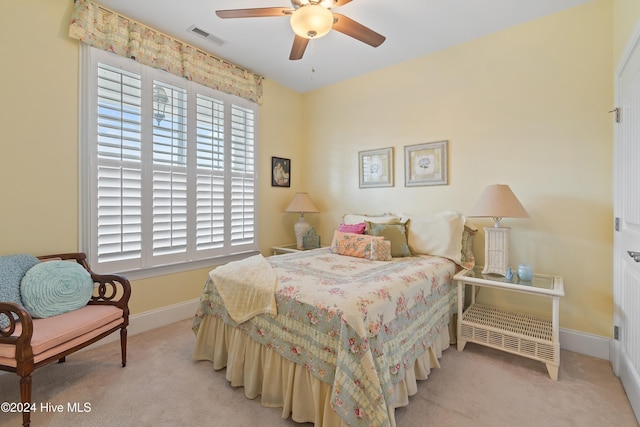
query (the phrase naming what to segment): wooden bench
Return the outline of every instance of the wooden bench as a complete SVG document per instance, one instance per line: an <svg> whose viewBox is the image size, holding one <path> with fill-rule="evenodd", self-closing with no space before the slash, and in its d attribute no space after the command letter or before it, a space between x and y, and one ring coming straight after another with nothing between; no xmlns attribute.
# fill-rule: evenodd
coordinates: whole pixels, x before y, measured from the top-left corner
<svg viewBox="0 0 640 427"><path fill-rule="evenodd" d="M127 331L129 313L128 304L131 292L130 283L125 277L118 275L100 275L91 271L84 253L68 253L38 257L41 261L54 259L74 261L81 265L90 273L94 283L94 293L87 305L77 310L41 319L34 318L20 305L7 302L0 302L0 313L5 314L10 320L10 324L7 328L0 330L0 370L14 372L20 376L20 393L22 405L31 403L32 380L31 375L34 370L57 360L61 363L65 361L66 356L92 344L116 331L120 331L122 366L126 366ZM23 411L23 426L30 426L30 411ZM18 321L14 320L13 313L17 315Z"/></svg>

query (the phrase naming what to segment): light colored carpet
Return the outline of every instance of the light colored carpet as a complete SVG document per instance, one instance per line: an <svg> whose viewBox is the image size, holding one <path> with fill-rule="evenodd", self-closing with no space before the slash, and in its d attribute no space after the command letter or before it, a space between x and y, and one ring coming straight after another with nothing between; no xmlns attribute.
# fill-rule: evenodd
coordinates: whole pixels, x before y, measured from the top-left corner
<svg viewBox="0 0 640 427"><path fill-rule="evenodd" d="M281 410L262 407L258 401L244 398L243 389L230 387L224 376L224 371L213 371L210 362L194 362L190 356L194 341L190 319L155 330L130 337L127 368L121 368L118 343L111 343L69 356L65 364L53 364L37 370L33 376L33 395L38 411L32 415L32 426L213 426L235 427L272 426L306 426L281 417ZM613 374L610 364L606 361L562 350L558 383L549 380L544 364L468 343L463 353L452 347L445 351L441 360L441 368L433 370L429 380L419 382L419 393L411 398L409 406L396 409L397 427L438 426L450 427L467 426L560 426L638 426L620 381ZM0 402L19 402L19 381L15 374L0 375ZM21 414L0 413L0 426L21 426ZM63 413L40 412L40 404L64 405ZM69 403L84 407L85 402L90 405L90 412L70 413L67 407Z"/></svg>

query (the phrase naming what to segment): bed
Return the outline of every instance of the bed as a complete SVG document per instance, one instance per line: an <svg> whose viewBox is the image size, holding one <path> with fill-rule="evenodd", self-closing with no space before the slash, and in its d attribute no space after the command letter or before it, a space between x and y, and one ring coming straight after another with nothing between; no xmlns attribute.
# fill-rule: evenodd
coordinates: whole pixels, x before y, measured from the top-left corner
<svg viewBox="0 0 640 427"><path fill-rule="evenodd" d="M298 422L311 422L318 426L394 426L394 408L407 405L409 397L417 392L416 380L427 379L431 368L440 366L438 360L451 341L450 323L457 306L457 293L451 278L462 268L469 266L472 229L464 226L464 217L456 215L454 230L448 230L448 252L435 255L413 251L409 256L395 256L381 260L343 254L339 249L335 237L331 247L263 258L259 255L234 264L236 271L249 271L252 265L270 269L276 278L271 302L241 318L221 285L222 277L211 274L203 289L193 324L196 340L193 359L211 361L215 370L226 369L226 377L232 386L243 386L247 398L261 397L262 406L281 407L283 418L289 417ZM443 233L441 218L428 227L414 220L414 232ZM413 235L406 226L407 241L420 249L419 236Z"/></svg>

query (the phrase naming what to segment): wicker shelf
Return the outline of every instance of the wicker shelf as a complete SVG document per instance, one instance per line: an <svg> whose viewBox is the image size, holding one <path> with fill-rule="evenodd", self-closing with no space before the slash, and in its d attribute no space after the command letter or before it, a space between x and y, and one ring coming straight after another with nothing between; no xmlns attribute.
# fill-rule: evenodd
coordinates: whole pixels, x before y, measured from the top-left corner
<svg viewBox="0 0 640 427"><path fill-rule="evenodd" d="M472 342L544 362L551 378L557 380L560 361L559 328L559 298L564 295L563 281L561 277L539 274L535 274L530 282L511 281L499 276L483 274L481 266L471 270L465 270L457 274L454 278L458 286L458 321L457 330L458 350L462 352L467 342ZM475 303L476 287L487 287L505 291L516 292L551 298L552 302L552 312L550 321L526 314ZM471 305L463 311L464 289L466 285L472 286Z"/></svg>
<svg viewBox="0 0 640 427"><path fill-rule="evenodd" d="M552 337L552 324L550 320L541 319L525 314L507 311L483 305L474 304L465 311L460 322L460 338L470 342L474 342L544 362L550 362L559 361L559 345L554 343Z"/></svg>

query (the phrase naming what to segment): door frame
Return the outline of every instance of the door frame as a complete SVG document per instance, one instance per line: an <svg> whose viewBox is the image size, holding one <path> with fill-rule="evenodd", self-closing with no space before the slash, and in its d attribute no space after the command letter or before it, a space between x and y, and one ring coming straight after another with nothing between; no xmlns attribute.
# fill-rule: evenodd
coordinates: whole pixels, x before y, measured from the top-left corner
<svg viewBox="0 0 640 427"><path fill-rule="evenodd" d="M640 379L632 363L621 350L621 341L614 338L610 342L610 359L613 368L614 374L620 378L637 419L640 419ZM640 18L636 24L621 55L615 71L614 82L615 105L619 107L622 97L620 91L620 79L633 55L640 55ZM623 254L620 253L617 231L614 231L613 260L613 327L621 325L625 314L621 311L619 302L623 298L622 285L622 272L620 266ZM615 124L614 129L614 186L613 190L614 212L614 218L620 218L622 208L619 194L620 184L622 178L619 166L621 153L620 152L621 134L619 127Z"/></svg>

